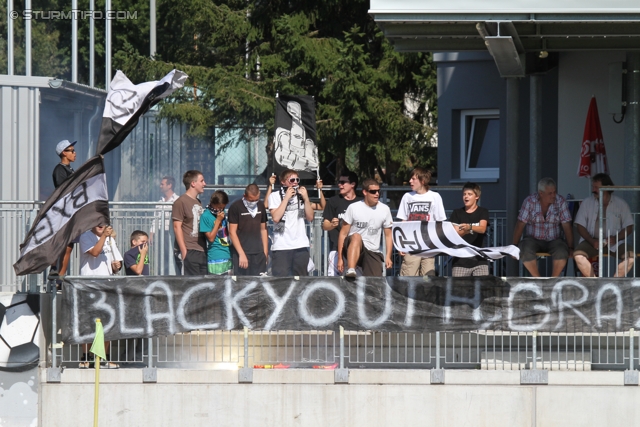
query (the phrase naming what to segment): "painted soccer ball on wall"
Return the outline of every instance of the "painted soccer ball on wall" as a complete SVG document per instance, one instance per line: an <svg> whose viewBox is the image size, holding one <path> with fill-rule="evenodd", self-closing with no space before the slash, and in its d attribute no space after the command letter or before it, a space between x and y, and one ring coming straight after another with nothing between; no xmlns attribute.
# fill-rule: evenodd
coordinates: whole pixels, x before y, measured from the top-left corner
<svg viewBox="0 0 640 427"><path fill-rule="evenodd" d="M40 304L39 295L16 294L12 295L0 295L0 318L2 322L0 326L0 370L11 371L22 371L27 370L37 365L39 360L39 354L38 339L40 327Z"/></svg>

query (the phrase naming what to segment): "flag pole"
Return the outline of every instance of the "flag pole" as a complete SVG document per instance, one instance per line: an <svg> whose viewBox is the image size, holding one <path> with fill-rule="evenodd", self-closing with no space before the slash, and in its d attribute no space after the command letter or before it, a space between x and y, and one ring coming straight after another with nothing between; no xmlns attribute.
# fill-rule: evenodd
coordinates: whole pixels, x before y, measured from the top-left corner
<svg viewBox="0 0 640 427"><path fill-rule="evenodd" d="M95 385L94 408L94 421L93 426L98 427L98 419L99 397L99 388L100 366L100 357L95 355Z"/></svg>
<svg viewBox="0 0 640 427"><path fill-rule="evenodd" d="M104 345L104 333L100 318L96 318L96 334L90 352L94 353L95 357L95 382L94 405L94 421L93 426L98 427L99 392L100 364L101 356L105 356Z"/></svg>

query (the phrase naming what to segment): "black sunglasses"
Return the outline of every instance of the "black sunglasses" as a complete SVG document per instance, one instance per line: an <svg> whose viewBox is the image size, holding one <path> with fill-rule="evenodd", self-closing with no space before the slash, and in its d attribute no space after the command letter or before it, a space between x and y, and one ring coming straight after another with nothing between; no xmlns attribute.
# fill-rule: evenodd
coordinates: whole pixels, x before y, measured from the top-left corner
<svg viewBox="0 0 640 427"><path fill-rule="evenodd" d="M364 190L371 194L378 194L380 190L378 189L372 189L368 190Z"/></svg>
<svg viewBox="0 0 640 427"><path fill-rule="evenodd" d="M65 152L75 153L75 149L64 149L66 150L62 150Z"/></svg>
<svg viewBox="0 0 640 427"><path fill-rule="evenodd" d="M347 180L341 180L337 182L339 183L337 184L342 185L348 184L351 182Z"/></svg>

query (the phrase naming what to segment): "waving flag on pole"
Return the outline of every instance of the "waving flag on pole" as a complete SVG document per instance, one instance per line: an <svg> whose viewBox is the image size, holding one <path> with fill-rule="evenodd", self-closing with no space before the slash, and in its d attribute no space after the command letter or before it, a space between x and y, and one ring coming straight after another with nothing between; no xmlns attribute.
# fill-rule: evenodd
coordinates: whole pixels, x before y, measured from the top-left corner
<svg viewBox="0 0 640 427"><path fill-rule="evenodd" d="M288 95L279 95L276 99L276 105L274 147L274 171L277 175L284 168L292 169L300 172L316 172L316 177L319 166L318 152L316 142L315 102L313 96L300 95L296 96ZM301 178L312 177L309 175L305 176L301 174Z"/></svg>
<svg viewBox="0 0 640 427"><path fill-rule="evenodd" d="M105 154L119 146L137 124L141 116L148 111L150 107L183 86L188 76L183 72L174 69L161 80L142 83L135 85L119 70L112 80L105 104L100 134L96 154Z"/></svg>
<svg viewBox="0 0 640 427"><path fill-rule="evenodd" d="M101 156L95 156L77 169L73 175L57 188L41 208L24 241L20 247L20 256L17 262L13 265L16 275L39 273L56 262L69 243L78 237L85 231L97 225L109 223L108 194L103 162Z"/></svg>
<svg viewBox="0 0 640 427"><path fill-rule="evenodd" d="M88 160L49 197L40 210L24 241L20 246L20 256L17 262L13 265L16 275L39 273L51 265L55 264L69 243L94 226L110 223L107 183L102 156L120 145L130 132L134 129L140 118L149 108L182 86L187 77L184 72L173 70L161 80L134 85L129 80L120 70L116 73L106 100L96 156Z"/></svg>
<svg viewBox="0 0 640 427"><path fill-rule="evenodd" d="M596 97L592 97L587 116L584 132L578 174L579 177L591 177L599 173L609 174L609 170L607 162L606 154L596 101Z"/></svg>

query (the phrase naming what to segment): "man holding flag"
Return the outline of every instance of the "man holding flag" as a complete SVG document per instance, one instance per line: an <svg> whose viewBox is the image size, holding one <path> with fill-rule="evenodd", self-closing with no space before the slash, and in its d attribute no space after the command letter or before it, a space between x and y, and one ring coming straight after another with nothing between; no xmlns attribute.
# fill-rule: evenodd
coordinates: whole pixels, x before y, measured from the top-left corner
<svg viewBox="0 0 640 427"><path fill-rule="evenodd" d="M17 276L40 272L56 262L69 243L97 224L110 224L107 185L103 161L103 156L120 145L137 124L141 116L160 100L182 87L188 75L174 69L161 80L133 85L120 70L113 79L106 101L96 155L83 164L73 175L61 184L45 202L20 248L20 257L13 267Z"/></svg>

